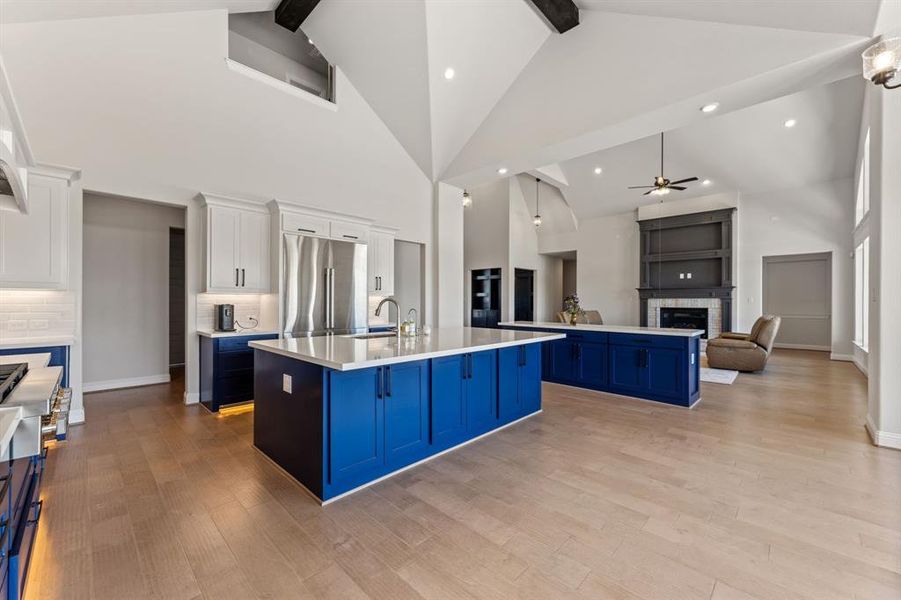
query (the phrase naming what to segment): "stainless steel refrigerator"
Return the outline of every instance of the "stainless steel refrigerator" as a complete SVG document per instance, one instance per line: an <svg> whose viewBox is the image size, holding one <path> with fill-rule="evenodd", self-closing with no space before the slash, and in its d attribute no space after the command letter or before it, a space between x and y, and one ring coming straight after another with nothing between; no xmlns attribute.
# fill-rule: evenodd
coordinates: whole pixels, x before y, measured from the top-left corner
<svg viewBox="0 0 901 600"><path fill-rule="evenodd" d="M367 244L332 240L303 235L284 234L285 266L284 279L283 332L286 337L363 333L367 331Z"/></svg>

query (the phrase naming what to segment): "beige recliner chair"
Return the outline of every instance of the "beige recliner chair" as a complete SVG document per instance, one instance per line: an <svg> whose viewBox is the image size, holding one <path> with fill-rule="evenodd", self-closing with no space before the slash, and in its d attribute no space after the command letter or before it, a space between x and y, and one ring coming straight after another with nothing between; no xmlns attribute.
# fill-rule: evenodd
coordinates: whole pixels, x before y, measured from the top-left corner
<svg viewBox="0 0 901 600"><path fill-rule="evenodd" d="M764 370L781 323L781 318L774 315L764 315L757 320L749 334L737 333L723 333L718 337L708 341L706 352L709 367L713 368L743 371L747 372Z"/></svg>

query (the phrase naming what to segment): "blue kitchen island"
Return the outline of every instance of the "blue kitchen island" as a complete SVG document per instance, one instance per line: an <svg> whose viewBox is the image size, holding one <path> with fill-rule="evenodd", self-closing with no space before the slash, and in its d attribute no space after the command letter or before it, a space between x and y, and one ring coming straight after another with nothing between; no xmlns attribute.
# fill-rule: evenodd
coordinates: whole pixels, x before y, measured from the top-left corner
<svg viewBox="0 0 901 600"><path fill-rule="evenodd" d="M703 334L702 330L582 324L574 325L546 322L523 322L500 323L501 328L524 331L565 333L565 338L544 345L542 378L546 381L661 402L691 408L700 398L700 339Z"/></svg>
<svg viewBox="0 0 901 600"><path fill-rule="evenodd" d="M565 338L564 334L460 327L436 329L427 336L399 338L392 334L333 335L249 342L254 351L254 445L324 503L427 459L541 411L542 343Z"/></svg>

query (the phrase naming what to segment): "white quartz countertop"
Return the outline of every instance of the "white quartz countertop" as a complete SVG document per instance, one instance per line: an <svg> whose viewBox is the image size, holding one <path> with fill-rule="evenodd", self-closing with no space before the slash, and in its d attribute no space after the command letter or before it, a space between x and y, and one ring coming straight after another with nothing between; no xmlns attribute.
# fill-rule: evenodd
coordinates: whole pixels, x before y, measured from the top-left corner
<svg viewBox="0 0 901 600"><path fill-rule="evenodd" d="M564 338L563 334L536 332L524 332L494 329L458 327L432 329L430 335L407 338L393 336L367 339L332 335L314 337L256 341L252 341L248 344L254 348L337 370L344 371L411 361L541 342Z"/></svg>
<svg viewBox="0 0 901 600"><path fill-rule="evenodd" d="M23 379L17 384L13 391L0 406L1 408L21 406L24 417L48 414L50 410L50 400L56 387L61 382L63 368L58 366L30 369Z"/></svg>
<svg viewBox="0 0 901 600"><path fill-rule="evenodd" d="M544 322L516 321L499 323L499 326L533 328L542 328L566 331L586 331L648 335L657 335L683 337L695 337L703 335L703 330L689 329L659 328L647 327L612 325L602 325L584 324L572 325L555 322Z"/></svg>
<svg viewBox="0 0 901 600"><path fill-rule="evenodd" d="M5 364L27 363L29 369L33 369L47 367L50 361L51 353L22 353L24 354L6 355L0 356L0 365Z"/></svg>
<svg viewBox="0 0 901 600"><path fill-rule="evenodd" d="M22 419L22 408L18 406L5 408L0 407L0 455L8 456L8 449L17 428Z"/></svg>
<svg viewBox="0 0 901 600"><path fill-rule="evenodd" d="M255 335L276 335L280 333L278 331L263 329L243 329L232 332L228 332L208 330L197 330L198 334L205 337L214 338L237 337Z"/></svg>
<svg viewBox="0 0 901 600"><path fill-rule="evenodd" d="M70 346L74 345L74 338L70 337L52 337L40 338L36 337L28 338L8 338L4 337L0 339L0 349L23 349L39 347Z"/></svg>

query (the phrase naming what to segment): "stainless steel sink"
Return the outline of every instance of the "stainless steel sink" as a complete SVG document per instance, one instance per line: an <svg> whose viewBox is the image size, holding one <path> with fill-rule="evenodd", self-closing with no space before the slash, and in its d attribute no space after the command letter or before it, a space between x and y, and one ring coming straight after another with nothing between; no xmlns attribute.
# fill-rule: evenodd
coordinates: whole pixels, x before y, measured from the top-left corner
<svg viewBox="0 0 901 600"><path fill-rule="evenodd" d="M349 336L354 339L367 339L397 337L397 333L388 331L386 332L377 332L361 334L357 334Z"/></svg>

